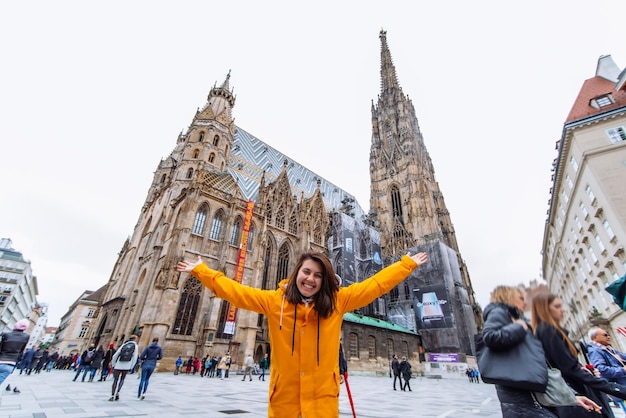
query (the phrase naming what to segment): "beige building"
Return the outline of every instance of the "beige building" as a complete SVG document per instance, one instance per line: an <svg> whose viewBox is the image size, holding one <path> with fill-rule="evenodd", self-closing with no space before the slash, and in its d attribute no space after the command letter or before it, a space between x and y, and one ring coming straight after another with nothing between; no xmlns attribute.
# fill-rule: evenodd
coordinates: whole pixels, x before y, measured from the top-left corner
<svg viewBox="0 0 626 418"><path fill-rule="evenodd" d="M102 294L103 287L97 291L86 291L70 306L68 310L61 319L59 326L54 334L50 348L58 350L60 355L72 355L76 353L84 351L88 345L89 330L92 325L99 303L99 298Z"/></svg>
<svg viewBox="0 0 626 418"><path fill-rule="evenodd" d="M626 238L626 73L620 70L609 56L600 56L595 76L585 81L564 125L562 136L557 143L558 156L553 163L553 182L543 244L543 276L552 292L562 297L567 311L565 326L579 340L593 324L602 324L613 336L614 344L626 348L626 339L617 336L616 327L626 327L626 314L612 301L612 297L604 290L608 284L626 273L626 256L624 249Z"/></svg>

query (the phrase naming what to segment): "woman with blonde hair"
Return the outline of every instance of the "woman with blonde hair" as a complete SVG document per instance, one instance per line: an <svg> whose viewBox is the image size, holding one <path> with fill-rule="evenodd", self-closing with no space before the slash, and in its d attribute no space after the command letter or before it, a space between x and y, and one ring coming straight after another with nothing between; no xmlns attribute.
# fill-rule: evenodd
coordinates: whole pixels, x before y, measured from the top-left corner
<svg viewBox="0 0 626 418"><path fill-rule="evenodd" d="M542 343L546 358L550 366L559 369L564 379L577 395L585 395L601 406L601 410L595 409L604 417L613 418L614 416L605 393L607 393L622 399L626 399L626 387L608 381L595 375L578 362L578 352L573 343L568 336L568 331L561 327L564 311L562 300L554 294L543 292L533 296L532 305L532 323L536 335ZM577 407L557 407L557 415L564 417L598 417L598 413L589 413Z"/></svg>
<svg viewBox="0 0 626 418"><path fill-rule="evenodd" d="M535 338L528 320L524 317L525 301L524 293L519 287L505 286L497 286L491 293L490 303L484 308L484 325L482 333L484 345L492 350L505 353L510 352L511 362L520 360L514 356L513 349L527 338ZM559 416L556 409L543 406L539 403L530 389L521 389L503 384L495 384L497 395L500 402L503 418L519 418L530 417L555 418ZM595 409L599 406L585 397L577 397L578 405L573 407L582 411Z"/></svg>

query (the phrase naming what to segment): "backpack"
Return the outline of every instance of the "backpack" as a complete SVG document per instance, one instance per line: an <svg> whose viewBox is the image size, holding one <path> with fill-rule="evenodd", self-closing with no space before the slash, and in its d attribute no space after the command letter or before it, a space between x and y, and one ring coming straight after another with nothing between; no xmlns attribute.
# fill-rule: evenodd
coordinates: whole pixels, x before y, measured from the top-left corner
<svg viewBox="0 0 626 418"><path fill-rule="evenodd" d="M118 358L119 360L124 362L131 361L133 357L135 349L134 344L129 342L126 342L120 349L120 354Z"/></svg>
<svg viewBox="0 0 626 418"><path fill-rule="evenodd" d="M92 360L95 354L95 350L87 350L85 357L85 363L90 363Z"/></svg>

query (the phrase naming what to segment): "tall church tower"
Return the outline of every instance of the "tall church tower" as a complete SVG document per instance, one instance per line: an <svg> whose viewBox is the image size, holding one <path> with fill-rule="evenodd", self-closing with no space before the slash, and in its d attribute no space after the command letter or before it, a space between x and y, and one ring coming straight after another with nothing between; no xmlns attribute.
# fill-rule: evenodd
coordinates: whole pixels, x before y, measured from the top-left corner
<svg viewBox="0 0 626 418"><path fill-rule="evenodd" d="M433 164L426 149L412 102L403 92L398 81L394 64L387 44L386 31L381 30L379 36L381 43L381 90L376 104L372 103L372 137L370 159L371 193L370 200L370 217L381 234L381 251L386 265L411 248L439 247L451 249L456 255L452 268L467 293L467 304L476 325L481 323L481 311L476 302L468 272L459 250L453 226L440 189L435 177ZM415 302L415 291L402 286L390 296L390 311L393 318L394 308L398 317L410 317L409 306ZM431 256L429 264L438 263L438 257ZM409 323L403 324L411 328Z"/></svg>

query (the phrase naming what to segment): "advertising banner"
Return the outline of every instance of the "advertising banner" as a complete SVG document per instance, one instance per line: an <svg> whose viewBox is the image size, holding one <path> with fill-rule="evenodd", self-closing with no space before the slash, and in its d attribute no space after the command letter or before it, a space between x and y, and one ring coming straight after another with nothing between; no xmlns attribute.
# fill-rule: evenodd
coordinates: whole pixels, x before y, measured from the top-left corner
<svg viewBox="0 0 626 418"><path fill-rule="evenodd" d="M254 206L254 201L248 201L242 230L240 246L234 280L241 284L245 268L245 261L247 253L247 249L249 234L253 212ZM229 304L224 330L224 334L234 335L237 313L238 309L234 305Z"/></svg>
<svg viewBox="0 0 626 418"><path fill-rule="evenodd" d="M450 303L446 288L443 283L438 285L429 285L421 286L413 290L414 298L414 305L416 308L416 323L418 329L450 328L454 326L451 311Z"/></svg>

